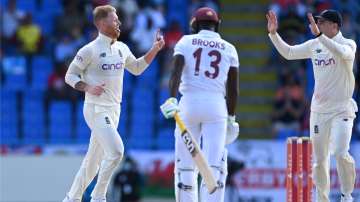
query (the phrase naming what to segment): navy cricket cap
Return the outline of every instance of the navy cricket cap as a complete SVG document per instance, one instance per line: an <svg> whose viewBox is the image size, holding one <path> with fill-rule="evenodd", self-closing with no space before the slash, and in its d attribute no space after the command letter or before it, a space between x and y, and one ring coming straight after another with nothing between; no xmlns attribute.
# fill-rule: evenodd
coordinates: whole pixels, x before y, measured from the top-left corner
<svg viewBox="0 0 360 202"><path fill-rule="evenodd" d="M316 20L321 19L322 19L335 23L337 23L340 28L342 25L342 18L339 12L338 11L329 9L330 10L325 10L320 13L320 15L316 16L315 17Z"/></svg>

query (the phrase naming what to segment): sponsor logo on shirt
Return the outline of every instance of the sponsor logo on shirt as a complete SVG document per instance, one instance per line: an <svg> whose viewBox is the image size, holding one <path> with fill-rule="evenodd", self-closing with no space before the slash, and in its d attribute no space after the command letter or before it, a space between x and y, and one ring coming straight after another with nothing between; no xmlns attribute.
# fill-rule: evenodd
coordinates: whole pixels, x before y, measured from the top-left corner
<svg viewBox="0 0 360 202"><path fill-rule="evenodd" d="M314 60L314 64L317 66L323 66L325 67L330 65L334 65L335 63L335 59L331 58L327 59L316 59Z"/></svg>
<svg viewBox="0 0 360 202"><path fill-rule="evenodd" d="M104 52L100 54L99 57L106 57L106 53Z"/></svg>
<svg viewBox="0 0 360 202"><path fill-rule="evenodd" d="M106 116L105 119L106 124L110 124L110 120L109 117Z"/></svg>
<svg viewBox="0 0 360 202"><path fill-rule="evenodd" d="M315 125L314 128L314 133L317 134L319 133L319 129L318 125Z"/></svg>
<svg viewBox="0 0 360 202"><path fill-rule="evenodd" d="M320 49L316 49L316 51L315 49L316 53L321 53L323 51Z"/></svg>
<svg viewBox="0 0 360 202"><path fill-rule="evenodd" d="M122 68L123 68L124 64L125 63L115 63L113 64L102 64L101 67L103 70L118 70Z"/></svg>
<svg viewBox="0 0 360 202"><path fill-rule="evenodd" d="M80 62L83 62L83 58L79 55L76 55L75 59Z"/></svg>

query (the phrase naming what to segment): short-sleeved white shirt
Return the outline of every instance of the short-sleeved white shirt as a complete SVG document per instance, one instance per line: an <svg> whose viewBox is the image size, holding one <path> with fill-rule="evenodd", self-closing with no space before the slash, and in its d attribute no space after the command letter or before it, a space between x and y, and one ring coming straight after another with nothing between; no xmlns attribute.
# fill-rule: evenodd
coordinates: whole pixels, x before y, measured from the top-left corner
<svg viewBox="0 0 360 202"><path fill-rule="evenodd" d="M174 55L183 55L185 59L185 63L181 78L181 81L179 90L182 95L186 94L188 92L201 92L220 93L225 96L226 92L226 84L229 68L234 67L238 68L239 62L237 52L234 46L221 38L219 34L215 32L206 30L202 30L197 34L185 35L179 40L174 49Z"/></svg>
<svg viewBox="0 0 360 202"><path fill-rule="evenodd" d="M100 33L99 36L93 41L89 43L80 49L72 62L74 64L83 71L81 76L83 81L91 85L98 85L105 84L104 88L105 92L99 96L95 96L89 93L85 93L85 103L92 103L107 106L111 106L120 104L122 99L123 79L124 69L129 61L133 61L135 58L126 44L118 41L112 42L112 39Z"/></svg>

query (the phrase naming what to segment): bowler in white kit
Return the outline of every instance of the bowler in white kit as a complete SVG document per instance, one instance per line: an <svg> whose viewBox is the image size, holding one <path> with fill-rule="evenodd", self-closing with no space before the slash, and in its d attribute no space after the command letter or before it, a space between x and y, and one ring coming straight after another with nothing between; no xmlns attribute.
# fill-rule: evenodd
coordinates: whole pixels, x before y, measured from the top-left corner
<svg viewBox="0 0 360 202"><path fill-rule="evenodd" d="M77 90L85 92L84 117L87 124L91 130L91 136L88 150L79 170L76 175L72 185L63 202L80 202L85 189L98 173L97 183L91 195L91 202L106 202L106 194L109 183L114 170L121 160L124 154L124 148L123 143L117 130L119 120L122 95L124 68L135 75L139 75L147 68L158 52L164 45L163 37L158 32L152 47L143 57L137 58L132 54L127 45L117 40L120 35L120 22L116 14L116 10L110 5L96 7L93 12L94 23L99 32L97 38L80 49L70 65L65 77L65 82Z"/></svg>
<svg viewBox="0 0 360 202"><path fill-rule="evenodd" d="M202 143L202 152L210 167L218 185L216 191L210 194L202 181L199 193L197 185L198 170L189 152L181 138L181 132L178 125L175 130L175 196L177 202L197 202L199 197L202 202L224 202L224 197L225 183L227 175L227 152L225 148L225 144L234 141L238 135L239 127L235 120L235 113L238 91L238 68L239 64L238 57L235 47L231 44L223 39L218 33L218 26L220 21L216 12L210 8L204 7L199 9L194 13L190 24L193 34L183 36L175 46L173 59L174 67L169 85L171 97L160 107L162 112L166 118L171 118L178 112L185 125L190 133L199 144ZM176 98L178 90L181 95L179 104Z"/></svg>
<svg viewBox="0 0 360 202"><path fill-rule="evenodd" d="M355 183L355 163L353 157L348 153L352 132L353 122L357 108L357 104L352 98L354 90L355 82L353 71L353 65L355 57L356 47L356 43L352 40L343 37L340 28L342 24L341 14L334 10L325 10L314 20L313 16L309 13L310 28L315 38L298 45L290 46L284 42L277 32L278 24L275 13L271 11L267 14L269 37L276 48L283 57L290 60L310 58L312 60L315 83L314 91L311 104L310 125L310 137L313 143L314 162L313 169L314 174L313 178L316 189L316 202L329 202L330 182L330 154L335 155L337 171L341 186L341 202L353 202L352 194Z"/></svg>

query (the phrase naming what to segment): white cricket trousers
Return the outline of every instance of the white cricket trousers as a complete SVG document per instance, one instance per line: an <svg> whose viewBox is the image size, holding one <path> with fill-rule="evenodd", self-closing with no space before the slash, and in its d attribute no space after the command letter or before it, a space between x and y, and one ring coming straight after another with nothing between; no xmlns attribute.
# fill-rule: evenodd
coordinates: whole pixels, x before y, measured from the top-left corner
<svg viewBox="0 0 360 202"><path fill-rule="evenodd" d="M120 106L109 107L93 104L85 103L83 112L84 112L85 121L91 130L91 135L89 147L85 157L71 187L71 188L67 195L71 200L81 200L83 194L86 188L96 175L98 173L97 183L91 195L92 199L102 199L106 197L107 188L114 170L121 160L124 153L124 148L123 143L117 130L120 113Z"/></svg>
<svg viewBox="0 0 360 202"><path fill-rule="evenodd" d="M342 194L351 194L353 191L355 183L355 163L353 158L349 153L350 142L352 133L353 121L355 117L355 109L353 109L340 113L334 113L328 114L311 112L310 121L310 134L313 145L314 162L313 167L313 178L316 189L316 202L329 202L330 184L330 156L331 154L335 155L337 171L340 181Z"/></svg>
<svg viewBox="0 0 360 202"><path fill-rule="evenodd" d="M211 196L203 183L201 183L200 192L200 201L207 202L223 202L224 198L225 181L227 174L227 154L225 148L225 141L227 118L227 114L226 102L224 98L221 94L202 94L201 92L198 94L187 94L183 95L179 103L180 110L179 114L188 130L197 142L197 143L202 145L202 151L209 164L217 181L223 183L223 187L218 189ZM175 132L175 194L177 202L197 202L199 197L197 183L198 170L194 162L181 137L181 132L177 125Z"/></svg>

